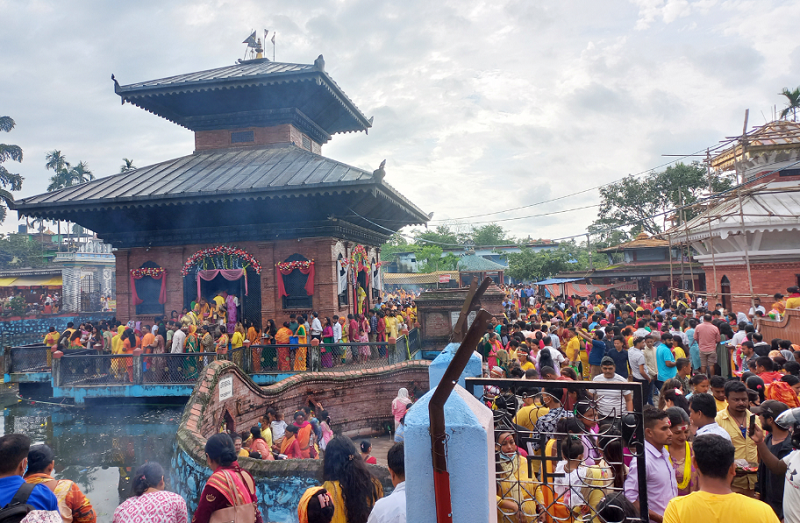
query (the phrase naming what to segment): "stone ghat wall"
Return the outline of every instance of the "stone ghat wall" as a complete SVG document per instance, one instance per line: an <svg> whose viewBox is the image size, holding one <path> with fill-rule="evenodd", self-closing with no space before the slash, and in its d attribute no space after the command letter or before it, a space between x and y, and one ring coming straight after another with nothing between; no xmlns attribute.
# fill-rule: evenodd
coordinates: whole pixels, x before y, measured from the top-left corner
<svg viewBox="0 0 800 523"><path fill-rule="evenodd" d="M205 466L204 445L208 436L218 432L223 422L233 422L235 430L241 432L256 424L268 406L278 409L287 416L306 403L311 395L327 409L333 419L333 431L350 435L365 435L382 432L392 419L389 405L400 387L412 388L415 383L419 390L428 390L428 360L411 360L392 365L362 371L334 372L312 372L299 374L268 387L259 387L232 362L216 361L209 365L197 383L182 416L172 470L182 472L172 480L175 487L188 501L190 514L196 508L199 495L211 471ZM298 460L266 461L241 458L240 465L254 476L258 485L260 506L266 521L296 521L296 506L306 487L322 484L322 460ZM392 491L388 470L380 466L369 465L372 474L382 482L385 492ZM232 396L220 402L219 381L232 377Z"/></svg>

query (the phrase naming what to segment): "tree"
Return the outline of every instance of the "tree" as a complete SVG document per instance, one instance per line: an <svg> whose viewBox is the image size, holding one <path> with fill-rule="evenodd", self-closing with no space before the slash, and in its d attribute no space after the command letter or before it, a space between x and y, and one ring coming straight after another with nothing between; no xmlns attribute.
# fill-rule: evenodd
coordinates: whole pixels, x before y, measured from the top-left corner
<svg viewBox="0 0 800 523"><path fill-rule="evenodd" d="M415 231L414 234L415 242L423 245L428 244L435 244L441 246L453 246L460 243L457 234L446 225L440 225L435 228L435 230Z"/></svg>
<svg viewBox="0 0 800 523"><path fill-rule="evenodd" d="M704 167L696 162L688 165L681 163L669 167L664 171L641 179L630 175L619 182L600 188L601 200L598 219L594 223L596 231L627 228L632 236L643 230L654 236L664 231L671 209L695 203L701 197L709 194L709 183L713 192L719 192L733 186L733 179L727 174L713 173L709 179ZM683 215L686 220L691 219L696 213L690 209L685 209ZM677 223L681 223L681 213L677 213Z"/></svg>
<svg viewBox="0 0 800 523"><path fill-rule="evenodd" d="M570 269L571 254L563 247L559 246L557 249L540 251L524 248L518 253L507 253L509 266L505 273L515 279L523 281L539 281Z"/></svg>
<svg viewBox="0 0 800 523"><path fill-rule="evenodd" d="M137 169L138 168L133 165L133 160L131 159L123 158L123 162L125 162L121 165L120 172L121 173L125 173L125 172Z"/></svg>
<svg viewBox="0 0 800 523"><path fill-rule="evenodd" d="M72 185L73 180L69 171L70 165L65 156L58 150L54 150L46 154L46 169L54 171L54 175L50 179L50 183L47 188L48 192L58 190Z"/></svg>
<svg viewBox="0 0 800 523"><path fill-rule="evenodd" d="M4 268L27 267L40 267L44 265L41 247L31 240L28 235L14 234L10 234L6 236L0 235L0 267Z"/></svg>
<svg viewBox="0 0 800 523"><path fill-rule="evenodd" d="M75 183L84 183L90 181L94 179L94 175L88 167L88 162L80 161L74 168L70 169L70 176Z"/></svg>
<svg viewBox="0 0 800 523"><path fill-rule="evenodd" d="M794 123L797 121L797 112L800 107L800 87L798 87L791 91L787 88L784 88L780 94L787 98L787 106L782 111L780 117L782 119L788 119L789 114L792 114Z"/></svg>
<svg viewBox="0 0 800 523"><path fill-rule="evenodd" d="M21 175L9 172L2 164L7 160L12 160L18 162L22 162L23 158L23 151L19 146L0 143L0 223L3 222L7 214L7 207L14 202L14 198L11 192L21 190L23 179ZM15 126L15 122L11 117L3 116L0 119L0 130L10 132Z"/></svg>
<svg viewBox="0 0 800 523"><path fill-rule="evenodd" d="M507 236L507 233L503 227L497 224L491 223L479 227L473 228L472 235L472 240L476 246L492 246L508 244L514 242L513 238Z"/></svg>

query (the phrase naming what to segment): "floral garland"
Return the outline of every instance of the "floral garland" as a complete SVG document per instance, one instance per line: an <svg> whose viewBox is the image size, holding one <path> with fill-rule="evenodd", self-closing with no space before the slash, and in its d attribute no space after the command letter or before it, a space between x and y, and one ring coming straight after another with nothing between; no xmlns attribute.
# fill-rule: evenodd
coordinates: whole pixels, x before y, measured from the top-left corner
<svg viewBox="0 0 800 523"><path fill-rule="evenodd" d="M351 263L354 265L358 265L360 266L365 264L367 260L368 255L365 249L362 245L356 245L353 250L351 256Z"/></svg>
<svg viewBox="0 0 800 523"><path fill-rule="evenodd" d="M277 263L276 265L280 270L284 270L307 269L314 264L313 260L309 261L303 261L281 262Z"/></svg>
<svg viewBox="0 0 800 523"><path fill-rule="evenodd" d="M239 268L244 269L252 267L256 274L260 274L262 268L259 262L250 254L244 250L239 248L224 245L201 250L195 253L186 261L181 272L183 276L188 275L193 265L202 265L202 269L208 269L210 264L212 269L235 269ZM237 264L242 266L236 267Z"/></svg>
<svg viewBox="0 0 800 523"><path fill-rule="evenodd" d="M147 276L155 278L161 277L162 275L166 273L166 269L162 268L141 268L139 269L134 269L130 270L131 275L132 275L137 279Z"/></svg>

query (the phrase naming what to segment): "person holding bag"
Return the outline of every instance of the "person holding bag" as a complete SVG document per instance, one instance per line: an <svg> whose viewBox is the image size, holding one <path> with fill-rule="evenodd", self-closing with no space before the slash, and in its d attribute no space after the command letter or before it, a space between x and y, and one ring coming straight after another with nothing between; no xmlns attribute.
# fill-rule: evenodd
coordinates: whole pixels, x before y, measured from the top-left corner
<svg viewBox="0 0 800 523"><path fill-rule="evenodd" d="M240 468L232 439L226 433L219 433L209 438L205 446L206 459L209 467L214 471L202 491L197 509L192 520L193 523L263 523L257 504L258 503L254 480L250 474Z"/></svg>

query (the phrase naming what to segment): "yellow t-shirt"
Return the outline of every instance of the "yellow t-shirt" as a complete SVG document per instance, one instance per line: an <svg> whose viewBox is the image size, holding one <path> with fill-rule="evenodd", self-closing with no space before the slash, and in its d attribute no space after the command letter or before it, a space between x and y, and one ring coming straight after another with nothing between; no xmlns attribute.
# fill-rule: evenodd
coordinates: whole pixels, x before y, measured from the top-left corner
<svg viewBox="0 0 800 523"><path fill-rule="evenodd" d="M674 355L676 360L680 358L686 358L686 355L684 350L680 347L675 346L677 347L674 347Z"/></svg>
<svg viewBox="0 0 800 523"><path fill-rule="evenodd" d="M778 518L770 506L762 501L756 500L737 493L722 495L698 491L687 495L674 498L668 504L663 519L663 523L692 523L696 522L709 523L724 523L737 521L767 523L778 523Z"/></svg>
<svg viewBox="0 0 800 523"><path fill-rule="evenodd" d="M272 432L270 427L267 427L261 430L261 436L265 441L268 448L271 448L273 444Z"/></svg>
<svg viewBox="0 0 800 523"><path fill-rule="evenodd" d="M571 362L579 360L580 348L580 338L577 336L575 336L568 341L566 348L566 352L567 356Z"/></svg>
<svg viewBox="0 0 800 523"><path fill-rule="evenodd" d="M249 457L249 452L247 449L243 448L241 449L240 449L238 453L238 457Z"/></svg>
<svg viewBox="0 0 800 523"><path fill-rule="evenodd" d="M538 419L548 413L549 413L549 408L539 405L535 404L524 406L518 411L513 419L513 423L517 424L531 431L535 430L535 425Z"/></svg>
<svg viewBox="0 0 800 523"><path fill-rule="evenodd" d="M715 398L716 408L717 408L717 412L719 412L726 409L728 405L726 400L721 401Z"/></svg>
<svg viewBox="0 0 800 523"><path fill-rule="evenodd" d="M526 371L530 369L535 369L535 365L531 362L530 361L526 361L525 363L520 365L520 367L522 371Z"/></svg>
<svg viewBox="0 0 800 523"><path fill-rule="evenodd" d="M800 298L796 297L789 297L786 301L786 307L787 309L792 308L800 308Z"/></svg>
<svg viewBox="0 0 800 523"><path fill-rule="evenodd" d="M231 335L231 348L234 349L239 348L243 346L243 339L244 339L241 333L237 331L233 331L235 332Z"/></svg>

